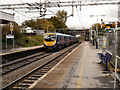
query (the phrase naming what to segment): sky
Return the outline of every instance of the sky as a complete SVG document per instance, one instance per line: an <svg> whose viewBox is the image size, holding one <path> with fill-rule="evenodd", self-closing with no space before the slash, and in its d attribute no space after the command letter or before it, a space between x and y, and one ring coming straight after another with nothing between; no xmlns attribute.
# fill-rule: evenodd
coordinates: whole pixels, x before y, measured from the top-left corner
<svg viewBox="0 0 120 90"><path fill-rule="evenodd" d="M117 16L118 18L118 5L100 5L96 6L83 6L82 5L81 10L80 12L80 7L78 6L79 7L74 7L74 16L69 17L68 18L66 23L68 27L68 28L72 29L76 29L89 28L95 23L101 23L101 19L104 19L102 20L106 22L109 21L116 21L118 20ZM25 14L27 13L21 13L24 15L19 14L22 12L18 13L18 11L4 10L5 11L11 13L15 13L15 21L19 24L20 24L24 21L29 19L39 17L39 13L31 13ZM28 2L32 3L41 1L39 0L0 0L0 4L21 3ZM68 15L68 17L71 13L72 15L72 7L59 7L61 8L55 7L57 8L47 8L47 10L49 10L55 13L58 11L56 10L63 10L67 11ZM55 15L47 15L44 17L49 18ZM68 1L66 0L48 0L51 1ZM97 1L95 0L81 0L84 1ZM47 11L47 14L51 14L51 13ZM90 15L95 15L92 17L90 17ZM40 0L43 2L44 2L44 0ZM81 1L79 0L74 0L77 1ZM103 15L105 16L100 16ZM67 0L69 1L71 0ZM97 0L99 1L101 0ZM120 0L117 0L119 1L120 1ZM98 15L98 19L97 17Z"/></svg>

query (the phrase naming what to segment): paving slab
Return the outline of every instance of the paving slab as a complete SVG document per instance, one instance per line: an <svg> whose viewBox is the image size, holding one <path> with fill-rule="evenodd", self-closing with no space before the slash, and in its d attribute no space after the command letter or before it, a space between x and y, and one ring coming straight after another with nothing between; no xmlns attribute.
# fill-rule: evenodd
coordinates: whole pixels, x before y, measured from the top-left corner
<svg viewBox="0 0 120 90"><path fill-rule="evenodd" d="M84 44L83 51L81 55L79 54L77 58L79 58L78 63L76 66L75 70L70 80L68 81L70 82L65 82L67 81L63 80L63 84L62 82L59 88L62 88L66 83L67 87L68 88L113 88L114 86L114 75L111 71L104 73L103 69L104 70L105 69L104 65L98 64L100 61L98 57L97 53L102 52L102 51L98 49L94 49L96 48L92 46L89 42L85 42Z"/></svg>
<svg viewBox="0 0 120 90"><path fill-rule="evenodd" d="M66 89L75 88L81 88L85 89L90 88L99 88L113 89L114 85L114 76L113 72L109 71L110 72L104 72L105 66L101 64L98 64L100 61L97 54L98 53L102 52L102 50L98 49L95 48L95 46L91 46L93 45L89 42L83 42L83 44L82 44L61 63L55 68L45 77L36 84L35 84L33 88L62 88Z"/></svg>
<svg viewBox="0 0 120 90"><path fill-rule="evenodd" d="M67 71L68 73L70 69L73 64L74 63L79 52L81 52L81 50L83 46L83 44L82 44L78 46L75 51L70 54L68 58L67 56L65 60L64 60L55 68L45 77L36 84L35 85L33 88L58 88L59 86L62 82L66 76L67 75Z"/></svg>

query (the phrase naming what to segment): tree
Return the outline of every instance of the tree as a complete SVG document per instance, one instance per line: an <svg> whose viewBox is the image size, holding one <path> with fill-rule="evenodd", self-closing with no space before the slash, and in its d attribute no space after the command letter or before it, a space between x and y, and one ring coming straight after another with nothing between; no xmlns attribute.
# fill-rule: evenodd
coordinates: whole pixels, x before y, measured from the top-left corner
<svg viewBox="0 0 120 90"><path fill-rule="evenodd" d="M10 26L11 25L7 24L3 26L2 27L2 39L5 39L5 35L8 34L10 34Z"/></svg>
<svg viewBox="0 0 120 90"><path fill-rule="evenodd" d="M45 22L45 20L43 19L37 19L35 23L35 29L41 30L39 29L41 29Z"/></svg>
<svg viewBox="0 0 120 90"><path fill-rule="evenodd" d="M44 24L43 26L42 24L42 28L47 32L50 31L54 31L54 27L53 22L51 22L47 20Z"/></svg>
<svg viewBox="0 0 120 90"><path fill-rule="evenodd" d="M120 22L117 23L118 27L120 27Z"/></svg>
<svg viewBox="0 0 120 90"><path fill-rule="evenodd" d="M61 26L62 23L59 19L59 18L55 16L53 17L52 17L48 20L51 22L53 22L53 26L54 25L56 29L62 28L62 24Z"/></svg>
<svg viewBox="0 0 120 90"><path fill-rule="evenodd" d="M60 11L57 11L56 16L50 18L49 21L53 22L53 24L57 32L60 32L65 33L65 32L67 28L66 22L67 20L67 12L63 10L62 11L58 10Z"/></svg>
<svg viewBox="0 0 120 90"><path fill-rule="evenodd" d="M56 15L59 19L61 21L65 23L66 23L67 19L67 12L63 10L62 11L58 10L56 14Z"/></svg>
<svg viewBox="0 0 120 90"><path fill-rule="evenodd" d="M54 31L56 28L56 31L60 31L65 32L65 31L67 28L66 22L67 20L67 12L63 10L61 11L59 10L56 14L56 16L52 17L51 18L46 20L42 19L32 20L26 20L26 21L22 23L22 26L26 27L27 26L33 28L31 29L36 29L40 30L41 28L45 30L46 31Z"/></svg>
<svg viewBox="0 0 120 90"><path fill-rule="evenodd" d="M36 21L34 20L27 20L21 24L23 25L21 26L27 27L31 27L32 29L36 29L40 30L41 28L45 30L46 31L54 31L54 27L53 22L43 19L37 19Z"/></svg>
<svg viewBox="0 0 120 90"><path fill-rule="evenodd" d="M22 34L21 33L21 28L17 23L13 23L13 31L14 29L13 34L15 35L15 39L16 39L20 38Z"/></svg>
<svg viewBox="0 0 120 90"><path fill-rule="evenodd" d="M27 20L21 24L23 25L21 26L28 27L32 27L30 28L35 29L35 22L32 18L32 20Z"/></svg>
<svg viewBox="0 0 120 90"><path fill-rule="evenodd" d="M55 16L53 17L52 17L48 20L51 22L53 22L53 24L57 32L64 32L65 31L67 27L65 23L60 20L61 19Z"/></svg>
<svg viewBox="0 0 120 90"><path fill-rule="evenodd" d="M97 23L93 25L92 26L92 30L96 30L97 28L98 31L101 30L101 24Z"/></svg>

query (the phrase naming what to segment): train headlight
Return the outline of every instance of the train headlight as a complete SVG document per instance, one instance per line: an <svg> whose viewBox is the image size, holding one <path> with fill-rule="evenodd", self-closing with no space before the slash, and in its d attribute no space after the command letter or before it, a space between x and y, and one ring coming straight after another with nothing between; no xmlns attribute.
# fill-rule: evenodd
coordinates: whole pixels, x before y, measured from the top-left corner
<svg viewBox="0 0 120 90"><path fill-rule="evenodd" d="M55 45L55 42L52 44Z"/></svg>
<svg viewBox="0 0 120 90"><path fill-rule="evenodd" d="M43 43L46 45L47 45L47 43Z"/></svg>

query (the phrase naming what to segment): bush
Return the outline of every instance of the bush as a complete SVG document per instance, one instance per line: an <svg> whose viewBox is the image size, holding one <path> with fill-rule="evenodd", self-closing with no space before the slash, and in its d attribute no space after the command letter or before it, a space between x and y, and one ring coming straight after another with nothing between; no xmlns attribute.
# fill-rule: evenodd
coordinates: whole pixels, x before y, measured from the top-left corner
<svg viewBox="0 0 120 90"><path fill-rule="evenodd" d="M22 37L16 40L15 44L20 47L27 47L38 46L43 44L43 37L41 36L22 36Z"/></svg>

